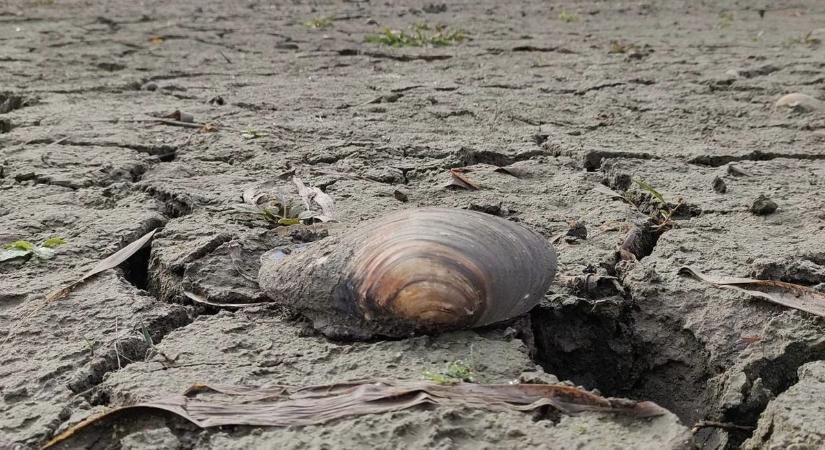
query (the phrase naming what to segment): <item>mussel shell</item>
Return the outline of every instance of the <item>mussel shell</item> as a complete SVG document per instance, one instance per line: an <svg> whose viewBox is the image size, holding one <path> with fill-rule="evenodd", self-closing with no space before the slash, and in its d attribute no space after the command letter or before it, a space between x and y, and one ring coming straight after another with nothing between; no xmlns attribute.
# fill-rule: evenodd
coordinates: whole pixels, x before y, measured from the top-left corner
<svg viewBox="0 0 825 450"><path fill-rule="evenodd" d="M487 214L459 209L437 208L422 208L400 211L361 225L356 231L337 238L322 240L297 254L275 261L264 256L259 282L268 296L277 302L291 305L309 317L323 333L340 337L404 336L417 332L436 332L487 325L516 317L527 312L540 301L552 282L556 267L556 254L550 243L543 237L515 223Z"/></svg>

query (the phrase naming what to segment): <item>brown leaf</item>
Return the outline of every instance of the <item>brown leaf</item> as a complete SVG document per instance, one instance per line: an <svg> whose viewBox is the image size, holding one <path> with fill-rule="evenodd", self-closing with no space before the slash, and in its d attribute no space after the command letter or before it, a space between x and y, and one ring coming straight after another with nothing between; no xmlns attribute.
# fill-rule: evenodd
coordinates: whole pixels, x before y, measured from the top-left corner
<svg viewBox="0 0 825 450"><path fill-rule="evenodd" d="M53 301L63 297L69 293L76 287L95 275L106 270L116 267L125 261L146 245L147 245L158 229L154 229L147 233L137 240L124 247L105 259L99 262L90 270L84 274L81 278L62 288L49 294L46 300Z"/></svg>
<svg viewBox="0 0 825 450"><path fill-rule="evenodd" d="M446 186L455 186L460 187L464 189L471 190L479 190L480 186L462 174L463 171L455 169L451 169L450 172L451 178L451 182Z"/></svg>
<svg viewBox="0 0 825 450"><path fill-rule="evenodd" d="M810 313L818 316L825 317L825 294L804 286L773 280L763 280L743 278L723 277L714 277L703 274L690 267L683 267L678 270L680 274L692 276L702 281L721 287L741 291L770 302Z"/></svg>
<svg viewBox="0 0 825 450"><path fill-rule="evenodd" d="M388 382L382 381L357 381L345 383L304 387L277 385L265 387L197 384L192 386L182 395L174 395L154 401L117 409L89 419L65 431L47 444L48 448L65 441L83 429L122 412L131 411L146 413L154 410L171 412L202 428L239 425L258 426L302 426L322 423L339 418L401 410L425 404L459 407L471 407L499 411L509 410L526 411L549 405L564 413L573 414L584 411L606 412L639 418L666 415L668 411L652 402L605 398L575 387L545 384L483 384L461 383L450 385L413 381Z"/></svg>

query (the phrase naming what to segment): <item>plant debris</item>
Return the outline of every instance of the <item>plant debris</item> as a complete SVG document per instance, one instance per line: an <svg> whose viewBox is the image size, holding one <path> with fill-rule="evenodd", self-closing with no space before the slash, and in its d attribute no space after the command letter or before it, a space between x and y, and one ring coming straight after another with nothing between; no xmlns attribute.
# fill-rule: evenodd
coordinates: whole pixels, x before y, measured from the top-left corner
<svg viewBox="0 0 825 450"><path fill-rule="evenodd" d="M434 382L441 385L454 384L461 382L473 382L474 380L472 374L473 371L471 367L467 365L462 361L458 360L448 364L445 371L439 372L424 371L421 376L426 380Z"/></svg>
<svg viewBox="0 0 825 450"><path fill-rule="evenodd" d="M44 448L50 448L66 441L86 428L124 413L169 412L189 421L200 428L238 425L282 427L319 424L340 418L408 409L420 405L431 405L482 408L495 411L529 411L548 405L563 413L572 414L587 411L611 413L638 418L664 415L668 411L652 402L605 398L575 387L549 384L483 384L461 383L445 385L428 382L402 381L355 381L327 385L300 387L285 385L274 385L265 387L195 384L182 395L172 395L149 402L115 409L101 415L94 416L68 429L50 441Z"/></svg>
<svg viewBox="0 0 825 450"><path fill-rule="evenodd" d="M260 215L269 222L277 226L288 226L302 223L309 224L315 221L327 222L334 220L335 214L333 198L316 187L306 187L300 178L292 176L293 182L296 186L303 205L280 190L275 188L276 185L274 181L265 182L247 189L242 194L243 204L233 205L240 211ZM313 203L317 204L321 211L313 210Z"/></svg>
<svg viewBox="0 0 825 450"><path fill-rule="evenodd" d="M479 190L480 186L476 183L471 180L463 174L467 170L457 169L450 169L451 180L443 187L448 188L458 188L468 190Z"/></svg>
<svg viewBox="0 0 825 450"><path fill-rule="evenodd" d="M311 29L325 29L330 27L333 23L333 19L329 17L318 17L304 22L304 26Z"/></svg>
<svg viewBox="0 0 825 450"><path fill-rule="evenodd" d="M702 281L724 288L732 289L743 292L770 302L810 313L818 316L825 317L825 294L804 286L775 280L764 280L744 278L722 277L714 277L703 274L690 267L683 267L679 269L679 274L692 276Z"/></svg>
<svg viewBox="0 0 825 450"><path fill-rule="evenodd" d="M90 278L101 272L117 267L142 248L147 245L158 229L154 229L147 233L137 240L124 247L105 259L99 262L90 270L83 275L77 280L62 288L49 294L46 301L53 301L63 297L69 293L75 288Z"/></svg>
<svg viewBox="0 0 825 450"><path fill-rule="evenodd" d="M364 41L368 43L379 44L395 48L406 47L443 47L463 42L467 36L461 31L447 31L446 26L442 25L438 25L433 28L426 24L417 24L412 27L410 32L398 31L387 28L380 34L372 35L368 35Z"/></svg>
<svg viewBox="0 0 825 450"><path fill-rule="evenodd" d="M25 259L27 260L33 256L40 260L47 260L53 258L55 255L54 247L55 248L66 243L62 238L54 237L44 240L40 245L35 245L28 241L24 240L15 241L4 246L0 251L0 262L3 262L16 259Z"/></svg>

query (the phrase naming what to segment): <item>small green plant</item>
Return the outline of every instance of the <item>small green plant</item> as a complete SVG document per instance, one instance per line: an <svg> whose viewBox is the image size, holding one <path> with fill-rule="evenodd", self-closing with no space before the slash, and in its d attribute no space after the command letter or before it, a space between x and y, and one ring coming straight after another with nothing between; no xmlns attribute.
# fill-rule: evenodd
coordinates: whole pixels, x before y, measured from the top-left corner
<svg viewBox="0 0 825 450"><path fill-rule="evenodd" d="M0 252L0 262L16 259L28 259L33 256L40 260L47 260L53 258L55 255L54 247L55 248L66 243L62 238L56 237L52 237L37 245L25 240L18 240L5 245Z"/></svg>
<svg viewBox="0 0 825 450"><path fill-rule="evenodd" d="M301 223L305 209L302 205L290 199L285 200L280 197L270 202L269 207L265 206L259 207L264 218L271 223L284 226L295 225Z"/></svg>
<svg viewBox="0 0 825 450"><path fill-rule="evenodd" d="M265 132L254 129L245 129L241 132L241 136L245 139L250 140L265 137L269 134Z"/></svg>
<svg viewBox="0 0 825 450"><path fill-rule="evenodd" d="M434 29L426 24L415 24L409 32L392 30L386 27L382 33L373 35L368 35L364 42L383 45L395 48L406 47L442 47L456 44L462 42L467 38L463 31L448 31L445 25L438 25Z"/></svg>
<svg viewBox="0 0 825 450"><path fill-rule="evenodd" d="M427 380L440 384L455 384L461 382L473 382L473 370L461 360L457 360L448 364L445 370L441 372L424 371L421 376Z"/></svg>
<svg viewBox="0 0 825 450"><path fill-rule="evenodd" d="M329 17L317 17L303 23L305 26L311 29L325 29L330 27L333 23L333 19Z"/></svg>
<svg viewBox="0 0 825 450"><path fill-rule="evenodd" d="M683 202L681 198L676 205L672 205L665 200L664 196L651 185L642 179L634 180L638 187L650 197L650 206L653 208L646 208L647 214L660 231L668 230L674 227L673 216L676 211L682 206ZM629 192L625 194L627 201L638 208L644 199L637 198L633 198Z"/></svg>
<svg viewBox="0 0 825 450"><path fill-rule="evenodd" d="M558 16L559 20L560 20L566 23L578 22L580 19L578 15L574 13L566 11L567 10L562 10L559 14Z"/></svg>
<svg viewBox="0 0 825 450"><path fill-rule="evenodd" d="M312 223L319 214L314 211L307 209L303 203L296 200L273 192L274 193L257 194L261 197L252 198L242 204L233 205L241 212L257 215L271 224L275 226L288 226L303 223Z"/></svg>

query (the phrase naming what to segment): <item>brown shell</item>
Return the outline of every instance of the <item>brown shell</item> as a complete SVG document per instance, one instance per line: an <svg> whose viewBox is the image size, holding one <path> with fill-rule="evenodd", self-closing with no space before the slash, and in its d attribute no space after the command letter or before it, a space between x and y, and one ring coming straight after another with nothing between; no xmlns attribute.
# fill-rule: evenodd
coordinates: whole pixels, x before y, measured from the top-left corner
<svg viewBox="0 0 825 450"><path fill-rule="evenodd" d="M555 251L548 241L541 236L515 223L487 214L459 209L424 208L400 211L361 225L353 233L320 241L293 255L278 259L270 252L264 256L258 282L272 300L294 307L313 320L315 326L325 334L345 337L404 336L419 332L434 332L483 326L513 318L525 313L539 302L552 282L556 267Z"/></svg>

